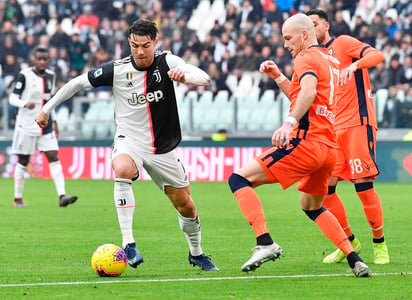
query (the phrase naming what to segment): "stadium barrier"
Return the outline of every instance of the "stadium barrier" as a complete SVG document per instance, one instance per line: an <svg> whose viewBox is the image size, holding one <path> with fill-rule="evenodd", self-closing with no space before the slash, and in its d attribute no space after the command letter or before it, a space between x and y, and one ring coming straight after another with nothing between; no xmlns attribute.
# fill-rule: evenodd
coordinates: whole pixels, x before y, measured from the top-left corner
<svg viewBox="0 0 412 300"><path fill-rule="evenodd" d="M191 181L226 181L232 172L236 170L246 162L266 149L270 146L270 139L248 140L233 139L222 142L204 141L184 141L177 150ZM113 172L111 166L111 151L110 142L92 142L88 141L80 142L71 142L63 141L61 145L59 156L67 179L113 179ZM412 182L412 142L390 141L378 141L377 150L377 160L380 170L377 180L383 182ZM2 178L13 177L14 167L17 160L16 155L11 155L10 142L0 142L0 170ZM50 178L47 160L40 152L31 157L27 175L29 177ZM141 180L151 179L144 170L141 174Z"/></svg>

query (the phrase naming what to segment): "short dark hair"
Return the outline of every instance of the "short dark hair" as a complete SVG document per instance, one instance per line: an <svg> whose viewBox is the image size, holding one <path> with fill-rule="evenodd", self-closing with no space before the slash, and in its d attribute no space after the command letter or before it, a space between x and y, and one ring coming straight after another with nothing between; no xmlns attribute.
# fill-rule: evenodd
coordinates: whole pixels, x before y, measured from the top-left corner
<svg viewBox="0 0 412 300"><path fill-rule="evenodd" d="M140 19L142 20L136 20L129 28L127 33L128 37L133 34L141 36L149 36L154 41L157 37L158 31L157 27L155 23L149 20L145 19Z"/></svg>
<svg viewBox="0 0 412 300"><path fill-rule="evenodd" d="M316 15L320 17L319 18L323 19L328 22L329 22L329 19L327 14L325 10L321 9L313 9L306 12L307 17L308 16L312 15Z"/></svg>
<svg viewBox="0 0 412 300"><path fill-rule="evenodd" d="M35 56L39 53L45 54L49 54L48 49L43 46L37 46L33 51L33 55Z"/></svg>

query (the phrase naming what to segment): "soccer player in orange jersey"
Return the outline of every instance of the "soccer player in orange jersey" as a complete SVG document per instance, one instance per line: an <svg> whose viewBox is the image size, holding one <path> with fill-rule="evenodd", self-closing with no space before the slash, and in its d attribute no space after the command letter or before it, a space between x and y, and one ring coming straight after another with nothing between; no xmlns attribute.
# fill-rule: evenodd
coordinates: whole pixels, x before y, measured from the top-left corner
<svg viewBox="0 0 412 300"><path fill-rule="evenodd" d="M373 186L373 181L379 173L376 161L376 137L377 125L368 68L375 66L384 60L384 55L369 45L347 35L341 35L334 39L330 38L328 17L325 11L320 9L314 9L306 13L314 23L318 42L326 46L328 53L340 61L340 84L336 96L336 119L334 124L337 140L339 146L336 165L329 183L329 190L323 205L336 216L354 248L359 253L361 246L359 240L355 238L349 226L344 206L336 192L336 186L339 180L347 180L353 182L358 196L362 203L365 215L373 234L374 264L386 264L390 261L383 230L383 217L381 201ZM341 262L345 257L343 252L338 249L324 258L323 263L330 263Z"/></svg>
<svg viewBox="0 0 412 300"><path fill-rule="evenodd" d="M272 137L273 147L251 160L230 176L229 185L246 219L253 228L256 238L256 245L252 257L241 267L242 271L253 271L266 261L274 260L282 254L282 248L271 238L265 218L261 202L254 188L263 184L280 183L284 190L297 182L297 188L301 193L301 206L304 211L318 226L326 237L330 239L345 255L354 274L358 277L364 277L372 275L369 268L356 253L342 228L334 215L324 208L322 204L328 189L328 182L333 170L336 159L336 145L333 123L335 118L333 113L334 95L339 73L337 60L324 51L324 47L318 45L313 24L310 18L303 14L296 14L285 21L282 30L285 46L295 59L293 79L288 88L291 103L288 117L279 129L275 131ZM275 65L273 61L264 61L259 70L271 76ZM278 78L278 82L282 81L284 78Z"/></svg>

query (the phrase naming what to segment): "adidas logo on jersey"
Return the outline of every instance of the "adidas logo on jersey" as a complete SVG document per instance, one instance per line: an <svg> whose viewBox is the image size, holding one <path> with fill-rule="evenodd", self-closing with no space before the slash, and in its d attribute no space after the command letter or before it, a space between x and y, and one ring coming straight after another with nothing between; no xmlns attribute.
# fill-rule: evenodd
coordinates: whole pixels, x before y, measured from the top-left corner
<svg viewBox="0 0 412 300"><path fill-rule="evenodd" d="M133 83L132 82L128 82L126 86L128 88L133 87Z"/></svg>

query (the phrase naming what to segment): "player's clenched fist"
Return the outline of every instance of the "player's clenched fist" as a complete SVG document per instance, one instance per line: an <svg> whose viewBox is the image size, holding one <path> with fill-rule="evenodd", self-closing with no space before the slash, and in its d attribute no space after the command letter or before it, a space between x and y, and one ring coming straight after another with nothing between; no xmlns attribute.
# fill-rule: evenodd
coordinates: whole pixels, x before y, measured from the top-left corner
<svg viewBox="0 0 412 300"><path fill-rule="evenodd" d="M274 79L278 78L281 74L281 72L279 68L274 61L270 60L269 60L262 62L259 68L259 71L263 73L266 73L270 78Z"/></svg>
<svg viewBox="0 0 412 300"><path fill-rule="evenodd" d="M46 126L48 122L49 116L49 115L45 113L41 110L40 110L35 117L35 120L38 125L42 128Z"/></svg>

